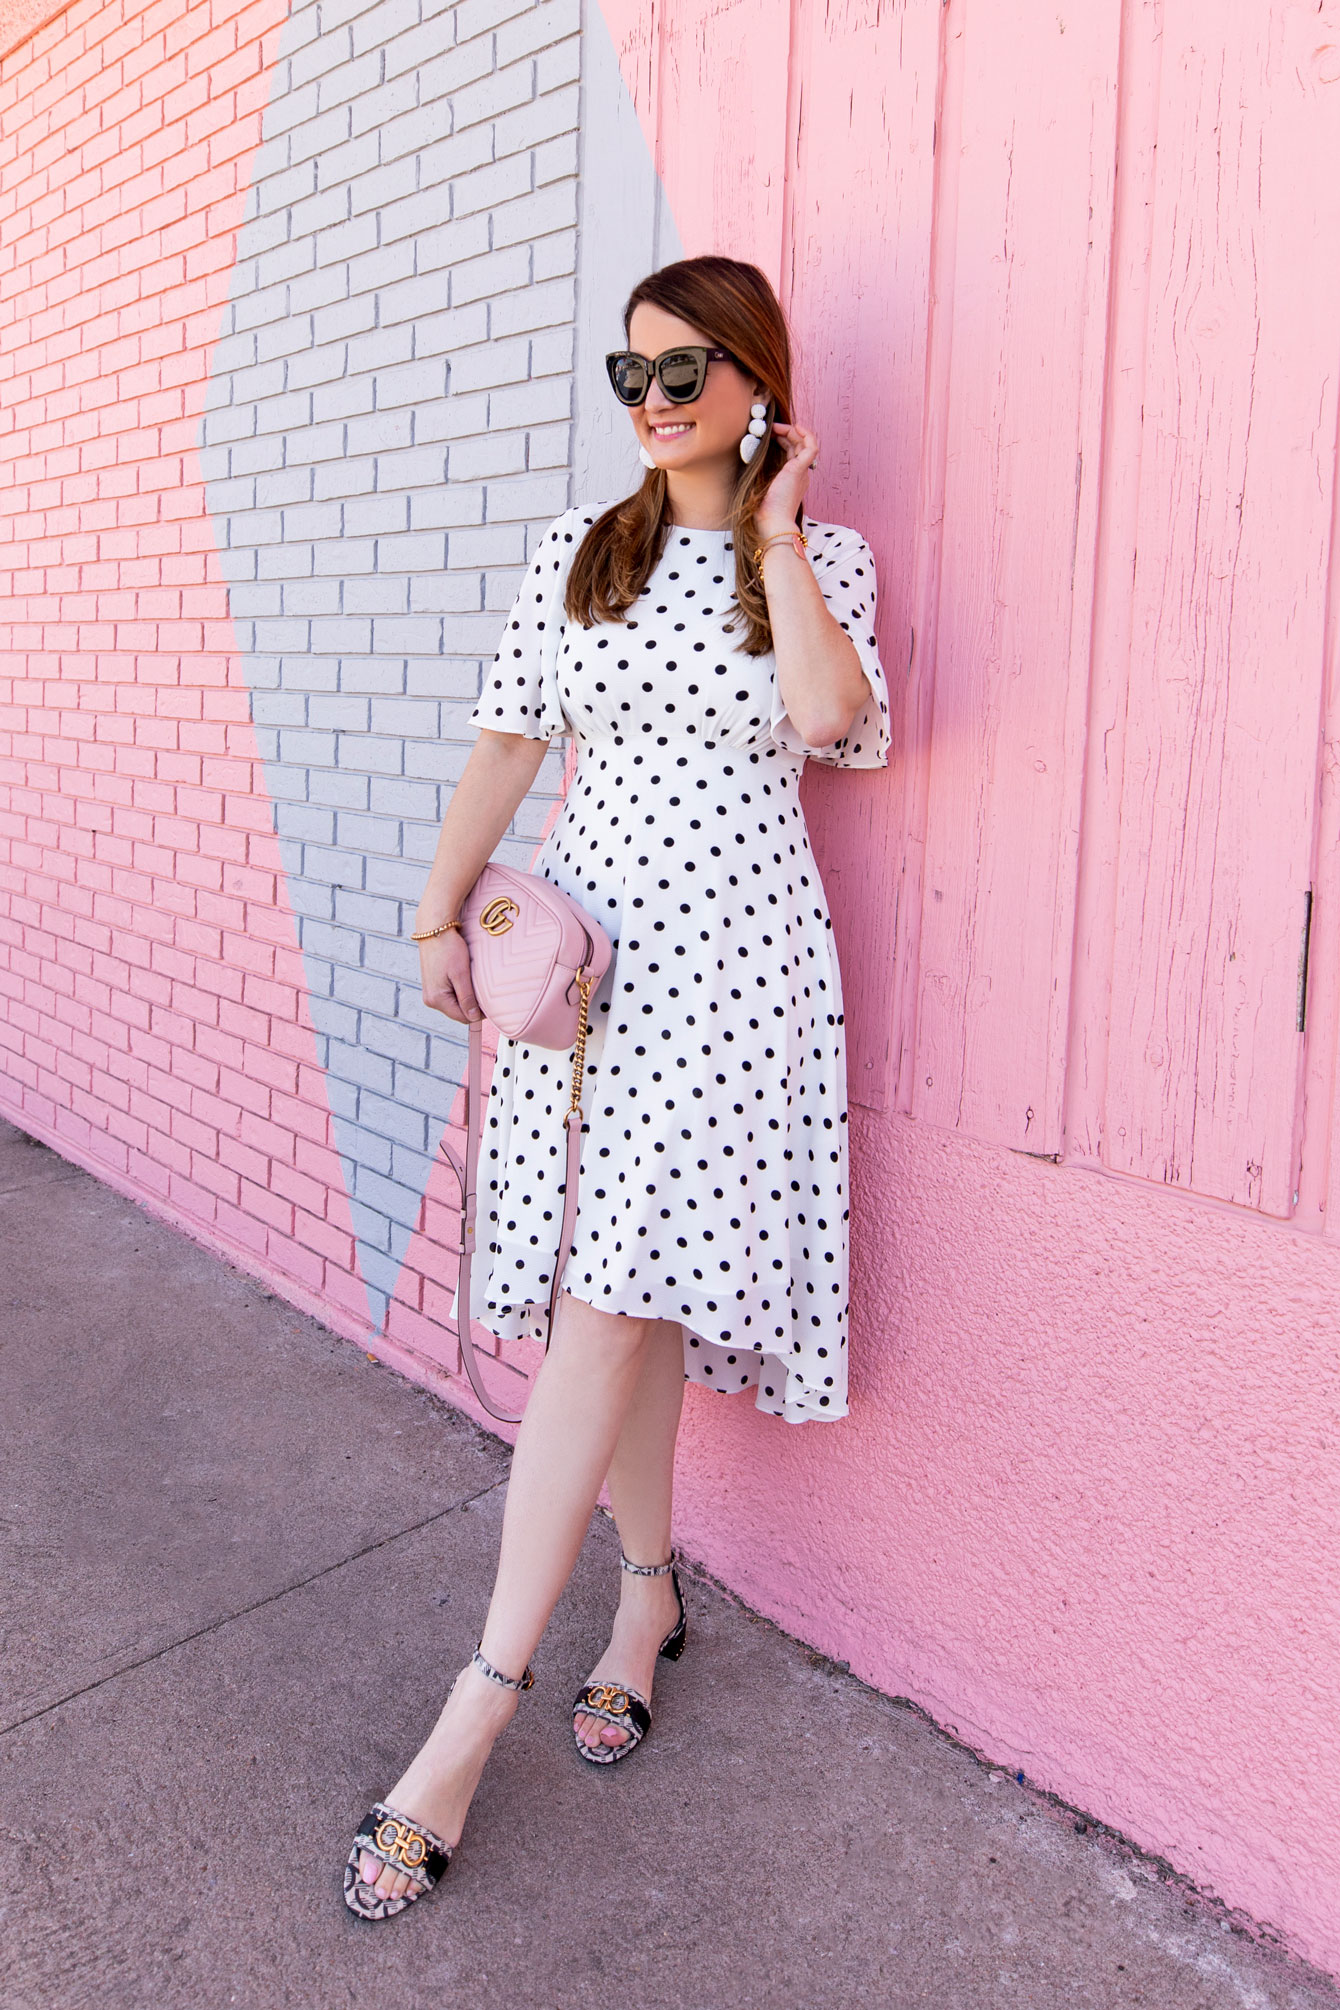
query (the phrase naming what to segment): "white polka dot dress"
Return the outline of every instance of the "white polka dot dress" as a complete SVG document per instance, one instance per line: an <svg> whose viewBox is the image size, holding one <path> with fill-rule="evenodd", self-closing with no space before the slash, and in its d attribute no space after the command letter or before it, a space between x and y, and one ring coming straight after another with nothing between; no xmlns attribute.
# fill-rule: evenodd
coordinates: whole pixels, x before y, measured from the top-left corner
<svg viewBox="0 0 1340 2010"><path fill-rule="evenodd" d="M823 750L807 747L781 705L773 656L748 657L725 626L733 607L734 556L728 532L671 529L662 558L624 623L568 624L561 605L571 560L601 505L567 511L541 540L472 720L481 727L538 738L574 735L579 757L562 809L533 866L599 918L615 945L615 958L592 1002L577 1224L563 1288L600 1309L680 1323L688 1378L723 1392L754 1388L758 1408L793 1421L845 1416L848 1291L847 1112L841 989L827 908L798 797L804 759L860 768L885 764L888 750L888 697L873 634L875 583L870 549L854 530L807 522L808 554L828 605L854 639L871 693L847 738ZM481 1150L473 1317L502 1338L542 1337L563 1207L569 1057L500 1037Z"/></svg>

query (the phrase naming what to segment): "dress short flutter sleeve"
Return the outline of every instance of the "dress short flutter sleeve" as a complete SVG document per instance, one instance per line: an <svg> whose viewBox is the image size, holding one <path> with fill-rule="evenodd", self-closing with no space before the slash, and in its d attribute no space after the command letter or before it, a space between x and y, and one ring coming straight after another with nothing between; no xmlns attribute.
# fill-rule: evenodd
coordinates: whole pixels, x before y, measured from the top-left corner
<svg viewBox="0 0 1340 2010"><path fill-rule="evenodd" d="M547 741L571 732L559 698L556 670L565 622L563 600L573 559L597 512L572 508L558 517L541 539L519 589L492 666L470 720L478 727Z"/></svg>
<svg viewBox="0 0 1340 2010"><path fill-rule="evenodd" d="M845 736L822 749L808 744L791 720L774 679L770 724L771 737L783 749L826 765L847 768L875 768L887 764L890 743L888 691L875 637L876 585L873 555L865 538L846 526L813 522L807 518L804 525L809 542L806 550L828 609L852 639L869 688L868 701Z"/></svg>

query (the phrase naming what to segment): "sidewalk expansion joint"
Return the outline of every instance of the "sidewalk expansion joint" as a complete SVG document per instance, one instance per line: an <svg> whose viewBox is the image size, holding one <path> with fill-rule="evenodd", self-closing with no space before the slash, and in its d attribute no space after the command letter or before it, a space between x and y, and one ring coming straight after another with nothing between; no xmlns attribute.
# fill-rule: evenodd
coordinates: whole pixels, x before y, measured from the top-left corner
<svg viewBox="0 0 1340 2010"><path fill-rule="evenodd" d="M505 1476L432 1514L369 1543L249 1603L208 1622L150 1652L128 1662L1 1726L0 1736L5 1736L62 1708L72 1702L240 1619L264 1608L309 1585L474 1504L508 1484Z"/></svg>
<svg viewBox="0 0 1340 2010"><path fill-rule="evenodd" d="M67 1174L46 1174L24 1180L12 1186L0 1186L0 1199L27 1192L38 1187L45 1187L56 1184L70 1184L82 1177L87 1178L80 1168L72 1167Z"/></svg>

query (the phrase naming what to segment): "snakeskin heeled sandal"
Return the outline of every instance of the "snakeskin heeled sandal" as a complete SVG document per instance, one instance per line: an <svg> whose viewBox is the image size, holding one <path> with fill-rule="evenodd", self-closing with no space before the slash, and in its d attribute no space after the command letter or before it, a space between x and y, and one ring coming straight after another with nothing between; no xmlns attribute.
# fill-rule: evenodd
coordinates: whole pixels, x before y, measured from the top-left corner
<svg viewBox="0 0 1340 2010"><path fill-rule="evenodd" d="M395 1916L435 1887L449 1866L454 1850L423 1823L409 1817L386 1802L378 1801L360 1823L344 1871L344 1900L349 1909L361 1918L373 1921ZM377 1858L381 1863L412 1878L411 1886L397 1898L384 1898L362 1879L360 1865L364 1852ZM533 1687L534 1671L528 1666L521 1678L508 1678L489 1663L477 1647L470 1663L490 1680L517 1693Z"/></svg>
<svg viewBox="0 0 1340 2010"><path fill-rule="evenodd" d="M591 1747L578 1735L574 1722L573 1737L579 1756L593 1765L608 1765L630 1755L651 1727L651 1713L647 1699L627 1685L594 1681L584 1685L573 1702L573 1717L582 1712L627 1732L622 1745ZM658 1658L678 1661L686 1643L686 1610L675 1565L677 1560L673 1551L670 1560L659 1566L636 1565L621 1554L621 1568L633 1576L654 1577L670 1574L679 1607L679 1618L658 1649Z"/></svg>

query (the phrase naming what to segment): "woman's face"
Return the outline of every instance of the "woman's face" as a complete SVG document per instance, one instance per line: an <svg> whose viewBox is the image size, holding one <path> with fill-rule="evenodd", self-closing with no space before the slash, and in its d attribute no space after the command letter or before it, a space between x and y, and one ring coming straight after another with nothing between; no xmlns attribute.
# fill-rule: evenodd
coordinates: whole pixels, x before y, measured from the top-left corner
<svg viewBox="0 0 1340 2010"><path fill-rule="evenodd" d="M728 463L732 477L739 472L738 446L749 425L751 403L762 395L760 386L730 361L710 361L702 393L690 403L677 404L667 399L654 378L643 405L629 410L637 437L658 465L671 472L702 468L714 463ZM630 324L629 347L652 361L665 350L686 345L721 347L695 326L646 301L635 308Z"/></svg>

